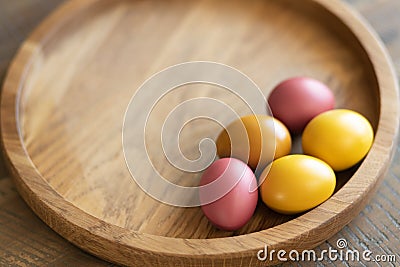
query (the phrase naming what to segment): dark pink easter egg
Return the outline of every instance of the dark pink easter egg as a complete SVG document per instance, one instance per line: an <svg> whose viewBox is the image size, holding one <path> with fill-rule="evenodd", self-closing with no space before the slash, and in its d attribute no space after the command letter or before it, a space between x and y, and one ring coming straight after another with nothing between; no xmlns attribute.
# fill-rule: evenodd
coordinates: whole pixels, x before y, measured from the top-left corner
<svg viewBox="0 0 400 267"><path fill-rule="evenodd" d="M335 104L334 96L331 90L323 83L317 80L307 77L294 77L286 80L277 85L272 91L268 99L268 103L272 112L273 116L285 124L288 129L293 133L300 133L311 119L323 112L333 109Z"/></svg>

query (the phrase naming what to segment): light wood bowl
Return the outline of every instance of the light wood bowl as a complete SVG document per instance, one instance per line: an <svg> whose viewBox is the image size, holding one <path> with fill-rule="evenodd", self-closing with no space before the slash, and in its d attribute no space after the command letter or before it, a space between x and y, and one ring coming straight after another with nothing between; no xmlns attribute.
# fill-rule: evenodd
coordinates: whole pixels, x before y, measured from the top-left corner
<svg viewBox="0 0 400 267"><path fill-rule="evenodd" d="M85 250L104 259L121 264L139 266L256 266L276 263L276 261L262 262L257 260L256 253L266 245L271 249L300 250L313 248L337 232L354 218L370 198L389 166L398 129L398 90L395 75L386 51L377 37L360 17L338 0L318 0L186 1L182 0L162 1L84 1L74 0L64 4L43 22L23 44L11 65L3 87L1 103L1 129L3 146L9 167L21 195L38 216L53 229L71 242ZM353 109L365 115L373 125L376 134L372 148L362 164L348 171L337 174L337 192L321 206L298 216L284 216L273 212L260 203L251 221L237 232L219 231L209 223L199 208L178 208L163 204L146 195L131 178L123 157L121 139L123 116L130 98L138 87L152 74L174 64L196 60L216 61L235 67L251 77L267 95L273 86L285 78L302 75L312 76L328 84L336 96L337 107ZM160 116L170 107L189 97L199 96L222 97L209 87L172 95L159 105ZM196 157L197 140L206 134L197 127L189 127L181 145L189 156ZM199 174L188 175L194 179L188 179L163 163L163 157L154 154L164 174L177 177L174 182L197 181ZM219 133L215 125L201 125L213 133ZM234 107L238 102L229 96L224 99Z"/></svg>

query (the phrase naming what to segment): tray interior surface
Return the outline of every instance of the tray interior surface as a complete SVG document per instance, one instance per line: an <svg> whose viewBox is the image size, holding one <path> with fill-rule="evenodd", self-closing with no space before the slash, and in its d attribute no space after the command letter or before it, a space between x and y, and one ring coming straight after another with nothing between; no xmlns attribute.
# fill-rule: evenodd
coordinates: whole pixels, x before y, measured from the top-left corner
<svg viewBox="0 0 400 267"><path fill-rule="evenodd" d="M40 53L36 54L22 88L19 109L19 128L27 153L42 176L61 196L84 211L106 222L135 231L160 236L188 238L211 238L238 235L259 231L291 220L294 216L283 216L269 210L260 202L254 216L246 226L235 232L219 231L208 222L199 208L179 208L160 203L145 194L131 177L124 160L121 138L124 115L130 99L139 86L153 74L169 66L188 61L215 61L235 67L250 77L261 89L266 97L277 83L288 77L306 75L321 80L330 86L336 97L336 107L353 109L365 115L376 129L379 115L378 85L370 62L357 40L339 20L316 4L303 5L303 1L266 1L262 0L242 1L185 1L181 0L165 1L100 1L69 19L42 43ZM167 179L180 185L196 186L202 173L187 173L175 169L160 152L160 125L172 109L183 101L197 97L207 97L222 100L243 116L250 111L237 97L215 86L199 85L187 85L179 88L159 101L149 118L148 145L149 156L155 167ZM215 138L222 127L207 120L196 120L184 127L179 140L183 154L191 160L199 157L198 144L205 137ZM355 173L355 169L337 174L339 188ZM225 116L216 109L214 115L227 123L235 118ZM294 137L294 150L298 150L299 137ZM191 108L200 111L206 107L194 104ZM142 154L137 156L138 164L145 159ZM208 153L215 153L210 147Z"/></svg>

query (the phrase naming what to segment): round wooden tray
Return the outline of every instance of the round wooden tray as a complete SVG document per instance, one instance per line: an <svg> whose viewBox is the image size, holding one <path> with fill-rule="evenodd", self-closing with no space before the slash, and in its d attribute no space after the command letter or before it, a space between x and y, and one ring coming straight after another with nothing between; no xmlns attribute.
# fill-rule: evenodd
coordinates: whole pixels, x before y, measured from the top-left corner
<svg viewBox="0 0 400 267"><path fill-rule="evenodd" d="M12 63L4 84L1 102L1 126L2 140L9 167L21 195L38 216L63 237L85 250L104 259L121 264L139 266L255 266L276 263L276 259L265 263L257 260L257 252L266 245L271 249L299 250L313 248L334 234L355 217L368 200L389 166L398 129L398 91L396 79L388 56L377 37L360 17L339 1L325 0L186 1L182 0L162 1L84 1L74 0L66 3L45 20L24 43ZM376 137L371 150L362 164L348 171L339 173L336 193L327 201L313 210L298 216L285 216L274 213L260 203L250 223L238 231L228 232L217 230L209 223L198 208L179 208L163 204L146 195L134 182L126 166L122 150L121 136L124 113L131 97L139 86L151 75L171 65L196 60L216 61L232 66L244 72L258 84L265 95L280 81L288 77L302 75L312 76L328 84L334 92L338 107L359 111L369 119L375 129ZM160 117L171 107L193 96L220 97L240 110L237 100L204 85L200 90L179 90L159 103ZM181 147L189 157L196 157L198 141L210 132L218 133L218 126L200 123L188 128L182 136ZM200 174L180 174L165 162L153 146L153 158L162 172L176 182L195 184ZM159 128L153 127L151 134L157 135Z"/></svg>

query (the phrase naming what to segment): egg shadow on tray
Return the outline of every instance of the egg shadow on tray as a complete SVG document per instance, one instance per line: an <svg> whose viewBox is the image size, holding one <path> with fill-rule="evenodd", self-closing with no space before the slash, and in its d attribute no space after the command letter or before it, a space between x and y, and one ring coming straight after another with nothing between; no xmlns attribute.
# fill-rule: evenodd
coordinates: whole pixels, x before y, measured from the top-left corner
<svg viewBox="0 0 400 267"><path fill-rule="evenodd" d="M348 169L343 171L335 172L336 178L336 185L335 189L334 194L344 186L350 179L358 169L363 161L362 159L362 161L358 163L354 166Z"/></svg>

